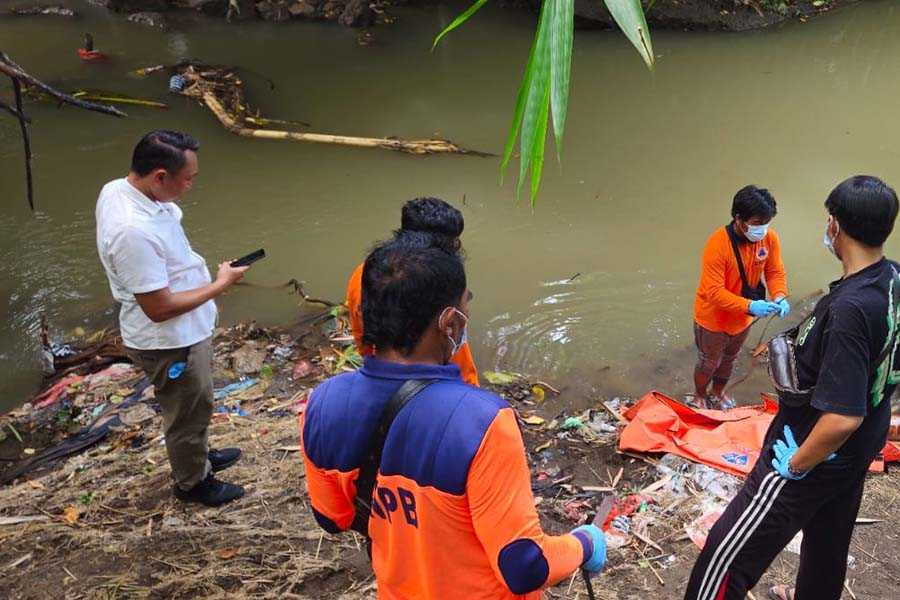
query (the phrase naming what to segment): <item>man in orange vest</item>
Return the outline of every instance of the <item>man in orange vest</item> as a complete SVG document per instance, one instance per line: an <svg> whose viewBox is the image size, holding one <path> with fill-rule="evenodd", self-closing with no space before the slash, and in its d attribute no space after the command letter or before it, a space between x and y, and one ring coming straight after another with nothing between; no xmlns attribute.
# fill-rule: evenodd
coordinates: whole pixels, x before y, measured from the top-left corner
<svg viewBox="0 0 900 600"><path fill-rule="evenodd" d="M353 529L368 534L379 600L487 600L540 599L542 590L565 579L582 566L589 573L598 573L605 565L606 543L604 534L596 525L585 525L559 536L543 532L535 506L524 445L514 409L497 395L462 382L459 367L451 362L465 340L471 296L460 256L440 248L409 244L402 236L375 249L366 260L363 278L365 341L375 349L360 370L332 377L314 389L300 424L306 477L314 517L330 534Z"/></svg>
<svg viewBox="0 0 900 600"><path fill-rule="evenodd" d="M431 197L421 197L409 201L404 204L401 215L401 228L395 232L395 237L407 232L421 232L430 234L438 238L435 243L440 246L449 246L459 251L461 247L460 237L464 228L464 220L461 212L443 200ZM363 264L359 264L353 272L348 283L346 295L346 303L349 313L351 329L357 350L364 357L373 354L374 349L363 342L362 293ZM464 340L462 345L451 361L460 368L463 381L475 386L479 385L478 374L468 341Z"/></svg>
<svg viewBox="0 0 900 600"><path fill-rule="evenodd" d="M725 395L725 388L732 373L735 361L755 320L777 314L783 319L790 311L786 275L781 256L780 239L770 225L777 212L776 202L768 190L751 185L740 189L733 199L731 223L715 231L708 240L703 253L701 274L694 305L694 334L699 356L694 375L696 399L701 406L709 408L712 403L724 409L734 407L734 401Z"/></svg>

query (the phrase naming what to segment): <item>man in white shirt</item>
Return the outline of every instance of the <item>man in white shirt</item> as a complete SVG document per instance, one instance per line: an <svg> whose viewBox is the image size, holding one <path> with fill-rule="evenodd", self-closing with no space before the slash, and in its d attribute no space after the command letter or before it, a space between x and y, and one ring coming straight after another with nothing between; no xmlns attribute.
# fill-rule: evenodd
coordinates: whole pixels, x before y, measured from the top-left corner
<svg viewBox="0 0 900 600"><path fill-rule="evenodd" d="M120 303L120 327L124 345L135 364L142 368L156 388L156 399L162 408L166 447L175 482L174 495L182 501L217 506L243 496L243 487L217 480L212 474L236 463L240 456L240 449L208 450L208 426L213 410L212 356L211 339L217 316L214 299L243 277L248 267L231 267L228 261L220 264L214 282L203 258L192 250L181 224L182 210L174 203L191 188L198 171L198 142L188 134L158 129L145 135L135 147L128 177L108 182L100 192L96 209L98 251L115 300Z"/></svg>

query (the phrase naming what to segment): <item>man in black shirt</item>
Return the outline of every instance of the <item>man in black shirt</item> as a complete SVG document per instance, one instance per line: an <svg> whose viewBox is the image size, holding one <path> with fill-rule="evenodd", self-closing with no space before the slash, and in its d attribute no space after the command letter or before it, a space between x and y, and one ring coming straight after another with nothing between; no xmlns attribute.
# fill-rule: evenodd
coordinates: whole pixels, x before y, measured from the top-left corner
<svg viewBox="0 0 900 600"><path fill-rule="evenodd" d="M867 468L885 444L890 418L890 397L900 378L898 345L900 325L900 281L897 264L884 258L882 246L892 230L898 211L898 200L894 190L875 177L859 176L846 180L831 192L825 204L828 214L824 244L842 263L843 274L800 327L789 332L796 366L793 389L778 381L780 409L770 428L760 458L744 486L711 531L689 581L685 600L743 600L769 565L799 530L804 534L795 590L778 585L770 590L770 597L779 600L838 600L841 596L851 535L861 501Z"/></svg>

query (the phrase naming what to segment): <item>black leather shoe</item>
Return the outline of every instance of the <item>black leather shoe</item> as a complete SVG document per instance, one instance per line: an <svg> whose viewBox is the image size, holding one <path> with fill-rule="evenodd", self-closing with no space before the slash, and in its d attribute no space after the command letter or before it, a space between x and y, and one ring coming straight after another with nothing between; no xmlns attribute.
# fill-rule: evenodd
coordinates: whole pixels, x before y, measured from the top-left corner
<svg viewBox="0 0 900 600"><path fill-rule="evenodd" d="M217 472L224 470L235 464L240 458L243 452L238 448L226 448L219 450L210 450L208 453L208 458L212 467L212 471Z"/></svg>
<svg viewBox="0 0 900 600"><path fill-rule="evenodd" d="M197 503L212 507L222 505L242 497L245 493L245 489L241 486L217 480L211 473L205 479L191 489L186 491L175 486L174 491L175 497L182 502Z"/></svg>

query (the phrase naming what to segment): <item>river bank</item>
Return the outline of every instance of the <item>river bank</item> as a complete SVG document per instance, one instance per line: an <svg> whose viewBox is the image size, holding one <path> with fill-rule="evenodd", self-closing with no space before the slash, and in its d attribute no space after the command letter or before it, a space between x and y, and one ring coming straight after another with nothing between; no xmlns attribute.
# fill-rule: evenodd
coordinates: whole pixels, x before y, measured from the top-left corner
<svg viewBox="0 0 900 600"><path fill-rule="evenodd" d="M130 15L129 20L154 27L166 28L168 14L201 13L206 16L226 18L230 23L258 19L271 22L302 21L334 21L345 27L364 28L392 23L395 18L391 9L398 6L437 5L433 0L269 0L88 0L91 4L107 8L111 11ZM861 0L658 0L646 6L648 24L653 29L739 31L768 28L790 21L804 21ZM615 25L602 0L575 0L576 24L581 28L610 28ZM511 9L525 9L536 13L541 4L535 0L501 0L500 4ZM29 15L75 16L70 13L54 9L40 11L33 8L22 8L18 14Z"/></svg>
<svg viewBox="0 0 900 600"><path fill-rule="evenodd" d="M140 373L127 365L104 365L88 359L89 368L64 375L84 378L55 388L57 396L42 395L43 410L27 405L0 419L4 434L0 477L10 476L11 459L35 459L82 427L90 429L110 418L115 422L106 435L83 450L24 473L0 489L0 563L6 567L0 594L9 599L82 598L215 598L219 597L371 599L376 590L365 552L356 535L328 536L317 527L309 508L298 441L297 414L304 409L308 393L321 379L359 364L340 313L320 309L287 328L265 328L246 323L215 333L217 408L209 434L216 447L241 446L244 458L224 476L247 487L247 497L217 510L183 505L173 500L159 417ZM678 598L697 553L687 528L708 512L714 489L736 490L737 479L720 473L707 489L696 475L709 472L670 458L622 454L616 449L621 411L634 401L629 398L578 397L564 382L548 382L510 373L484 372L485 384L506 398L519 413L531 465L535 500L546 531L564 533L583 521L605 494L615 494L619 511L627 515L628 529L618 532L607 570L593 585L604 600L636 600L654 595ZM900 579L900 552L896 543L900 521L894 508L900 486L900 472L871 476L862 514L876 522L856 530L849 585L859 597L888 600ZM765 598L765 586L791 577L798 557L786 551L755 590L756 598ZM583 582L577 576L546 591L549 598L584 598Z"/></svg>

